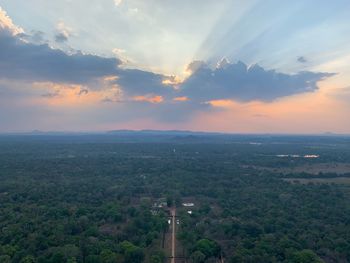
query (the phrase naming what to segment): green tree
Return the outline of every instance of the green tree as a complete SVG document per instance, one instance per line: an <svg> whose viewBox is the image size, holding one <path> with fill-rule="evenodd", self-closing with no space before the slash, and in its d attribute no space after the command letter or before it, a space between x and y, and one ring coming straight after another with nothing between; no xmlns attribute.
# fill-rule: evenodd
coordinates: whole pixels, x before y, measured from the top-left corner
<svg viewBox="0 0 350 263"><path fill-rule="evenodd" d="M0 258L0 262L3 263L11 263L11 257L7 255L1 255Z"/></svg>
<svg viewBox="0 0 350 263"><path fill-rule="evenodd" d="M145 256L143 250L139 247L135 246L135 245L128 241L123 241L121 244L121 248L125 258L125 263L139 263L143 261Z"/></svg>
<svg viewBox="0 0 350 263"><path fill-rule="evenodd" d="M309 250L304 250L296 252L292 255L292 257L290 261L292 263L321 263L323 262L313 251Z"/></svg>
<svg viewBox="0 0 350 263"><path fill-rule="evenodd" d="M161 258L157 255L152 255L150 259L150 262L153 263L162 263Z"/></svg>
<svg viewBox="0 0 350 263"><path fill-rule="evenodd" d="M90 255L86 257L85 263L99 263L101 262L101 258L97 255Z"/></svg>
<svg viewBox="0 0 350 263"><path fill-rule="evenodd" d="M214 257L218 256L220 252L220 248L218 244L214 241L206 239L202 239L198 241L195 246L195 250L197 250L204 254L206 257L206 258L214 256L212 257Z"/></svg>
<svg viewBox="0 0 350 263"><path fill-rule="evenodd" d="M166 202L168 207L171 207L173 205L174 201L172 196L168 195L166 198Z"/></svg>
<svg viewBox="0 0 350 263"><path fill-rule="evenodd" d="M35 263L36 262L34 257L32 256L27 256L23 258L20 262L21 263Z"/></svg>
<svg viewBox="0 0 350 263"><path fill-rule="evenodd" d="M70 258L67 260L67 263L77 263L77 259L74 257Z"/></svg>
<svg viewBox="0 0 350 263"><path fill-rule="evenodd" d="M1 247L0 248L0 252L5 255L7 255L11 257L18 251L18 247L17 246L5 245Z"/></svg>
<svg viewBox="0 0 350 263"><path fill-rule="evenodd" d="M116 254L112 251L108 249L104 249L100 254L100 262L103 263L115 263L116 261Z"/></svg>
<svg viewBox="0 0 350 263"><path fill-rule="evenodd" d="M164 251L157 251L153 253L150 259L151 263L162 263L164 262L166 257Z"/></svg>
<svg viewBox="0 0 350 263"><path fill-rule="evenodd" d="M206 257L206 255L200 251L196 250L198 251L195 251L195 252L191 254L191 258L193 262L194 263L203 263L205 261Z"/></svg>
<svg viewBox="0 0 350 263"><path fill-rule="evenodd" d="M139 263L143 262L145 256L143 250L141 248L137 247L133 248L135 249L130 250L125 253L125 263Z"/></svg>
<svg viewBox="0 0 350 263"><path fill-rule="evenodd" d="M64 258L64 256L62 252L58 251L59 252L54 253L51 258L51 263L60 263L65 261Z"/></svg>

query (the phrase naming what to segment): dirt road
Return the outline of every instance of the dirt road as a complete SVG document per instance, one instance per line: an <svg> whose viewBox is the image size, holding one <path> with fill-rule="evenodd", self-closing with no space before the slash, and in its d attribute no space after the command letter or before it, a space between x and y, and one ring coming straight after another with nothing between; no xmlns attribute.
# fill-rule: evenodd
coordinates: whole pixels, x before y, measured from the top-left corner
<svg viewBox="0 0 350 263"><path fill-rule="evenodd" d="M176 208L172 208L171 210L172 222L172 250L171 254L172 260L171 258L171 263L175 263L175 259L176 243Z"/></svg>

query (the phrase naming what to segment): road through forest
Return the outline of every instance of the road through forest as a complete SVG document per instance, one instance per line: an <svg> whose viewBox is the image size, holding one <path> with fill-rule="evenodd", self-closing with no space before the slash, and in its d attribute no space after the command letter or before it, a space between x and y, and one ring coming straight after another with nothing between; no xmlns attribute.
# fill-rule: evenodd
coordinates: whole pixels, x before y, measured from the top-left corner
<svg viewBox="0 0 350 263"><path fill-rule="evenodd" d="M171 210L172 222L172 241L171 258L171 263L175 263L175 259L176 243L176 220L176 208L172 208Z"/></svg>

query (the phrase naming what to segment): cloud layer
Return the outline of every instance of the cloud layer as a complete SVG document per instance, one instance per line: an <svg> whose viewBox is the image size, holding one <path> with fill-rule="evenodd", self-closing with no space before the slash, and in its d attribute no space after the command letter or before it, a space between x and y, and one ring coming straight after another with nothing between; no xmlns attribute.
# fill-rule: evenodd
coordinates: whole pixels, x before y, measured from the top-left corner
<svg viewBox="0 0 350 263"><path fill-rule="evenodd" d="M230 63L225 59L218 63L217 67L213 69L203 62L194 62L190 64L191 71L195 70L190 77L182 83L181 88L183 94L193 100L202 101L229 99L245 101L257 100L270 101L278 98L306 92L311 92L318 89L317 83L325 78L335 75L332 73L326 73L302 72L295 74L286 74L277 72L274 70L267 70L256 64L249 67L242 62Z"/></svg>
<svg viewBox="0 0 350 263"><path fill-rule="evenodd" d="M23 41L20 37L10 35L8 31L0 30L0 77L10 79L20 79L32 81L48 81L74 83L88 83L92 80L110 74L115 74L115 70L120 61L114 58L105 58L93 55L87 55L79 52L69 55L60 50L53 49L46 44L40 45L33 44Z"/></svg>
<svg viewBox="0 0 350 263"><path fill-rule="evenodd" d="M99 79L109 76L114 76L112 84L117 85L123 95L128 97L143 96L148 98L158 96L162 97L156 101L172 100L178 97L187 98L181 101L191 101L196 104L205 103L214 100L228 99L245 101L258 100L268 101L295 94L314 91L318 89L317 83L322 80L334 74L328 73L301 72L296 74L280 73L274 70L266 70L258 65L248 66L242 62L231 63L224 59L214 68L202 61L194 61L188 65L188 71L191 75L181 83L174 83L171 77L151 72L134 69L125 69L121 67L122 61L116 58L109 58L77 52L73 54L68 54L61 50L51 48L48 44L33 44L26 38L20 38L24 34L22 29L14 25L12 21L3 10L0 10L0 78L18 80L18 79L35 82L51 82L89 85ZM61 21L61 31L66 33L65 24Z"/></svg>
<svg viewBox="0 0 350 263"><path fill-rule="evenodd" d="M212 101L265 101L269 102L279 98L301 93L312 92L318 89L318 82L333 75L332 73L322 73L305 71L294 74L281 73L274 70L267 70L258 65L248 66L244 62L231 63L225 59L221 60L215 67L203 61L194 61L189 64L187 70L190 75L187 79L181 81L175 76L168 76L144 70L125 68L122 60L77 52L70 54L62 50L53 48L48 44L42 44L43 33L38 31L31 34L26 33L19 27L15 25L2 9L0 9L0 79L11 82L41 83L41 85L32 85L32 89L47 87L44 93L37 95L41 99L54 101L56 105L68 97L64 105L72 102L81 101L85 98L91 103L112 104L119 104L126 118L152 118L167 122L178 121L191 117L191 114L213 110L219 104ZM62 22L56 31L56 41L65 43L70 35L70 30ZM73 90L70 85L78 85Z"/></svg>

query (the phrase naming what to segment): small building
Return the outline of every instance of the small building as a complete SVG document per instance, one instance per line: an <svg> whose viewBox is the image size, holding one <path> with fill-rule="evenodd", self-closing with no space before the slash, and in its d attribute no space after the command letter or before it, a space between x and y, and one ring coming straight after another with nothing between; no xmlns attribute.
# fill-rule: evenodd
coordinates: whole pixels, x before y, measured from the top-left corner
<svg viewBox="0 0 350 263"><path fill-rule="evenodd" d="M157 209L167 207L167 203L165 198L160 198L156 200L155 200L153 204L153 208L159 208Z"/></svg>
<svg viewBox="0 0 350 263"><path fill-rule="evenodd" d="M185 207L193 207L194 205L194 203L183 203L182 205Z"/></svg>
<svg viewBox="0 0 350 263"><path fill-rule="evenodd" d="M167 203L165 202L155 202L153 205L153 207L158 208L162 208L167 206Z"/></svg>

